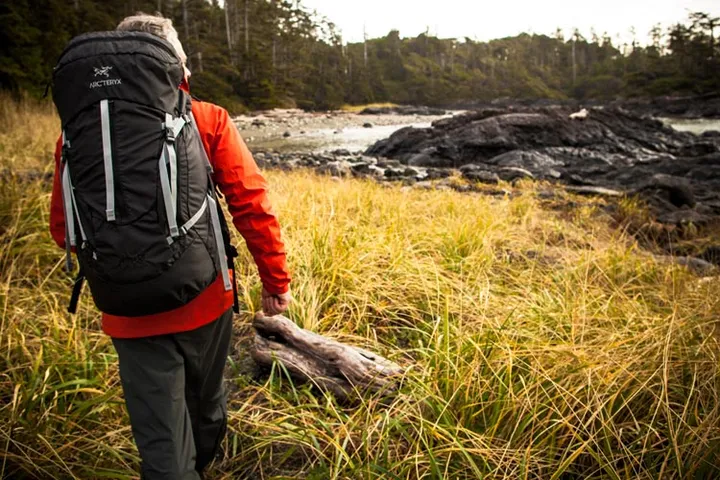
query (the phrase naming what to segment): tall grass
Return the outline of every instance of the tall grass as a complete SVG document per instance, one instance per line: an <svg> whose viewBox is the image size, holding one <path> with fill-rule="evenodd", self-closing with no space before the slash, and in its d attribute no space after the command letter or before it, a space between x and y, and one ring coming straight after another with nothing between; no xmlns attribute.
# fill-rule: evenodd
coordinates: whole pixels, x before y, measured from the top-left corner
<svg viewBox="0 0 720 480"><path fill-rule="evenodd" d="M533 185L525 185L515 197L495 198L438 191L418 191L358 181L339 182L305 173L268 173L274 205L283 225L297 302L289 315L305 328L371 349L409 367L400 394L390 400L370 397L343 405L287 378L280 367L263 376L247 375L245 347L252 337L248 322L259 305L258 279L248 254L243 252L240 285L245 310L236 320L236 344L227 373L230 387L230 429L223 460L215 463L209 478L412 479L717 478L720 474L720 381L719 352L720 287L717 280L700 279L679 267L654 262L604 214L600 203L573 197L574 209L545 205ZM71 278L61 270L62 252L54 247L47 230L49 183L40 177L2 176L0 192L0 478L133 478L138 461L123 407L114 350L99 329L99 316L86 296L76 317L64 313ZM58 122L46 107L10 105L2 111L1 168L16 169L19 164L48 168Z"/></svg>

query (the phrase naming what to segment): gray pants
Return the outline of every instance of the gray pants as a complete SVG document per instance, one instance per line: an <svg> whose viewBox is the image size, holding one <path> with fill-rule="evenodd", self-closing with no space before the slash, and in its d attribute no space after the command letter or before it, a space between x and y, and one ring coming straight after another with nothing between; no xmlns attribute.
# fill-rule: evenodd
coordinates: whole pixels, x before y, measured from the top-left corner
<svg viewBox="0 0 720 480"><path fill-rule="evenodd" d="M133 433L142 461L142 478L148 480L164 479L171 480L199 480L201 471L215 458L226 431L227 419L226 397L223 382L223 372L229 349L232 330L232 309L210 324L189 332L136 339L112 339L119 358L120 376Z"/></svg>

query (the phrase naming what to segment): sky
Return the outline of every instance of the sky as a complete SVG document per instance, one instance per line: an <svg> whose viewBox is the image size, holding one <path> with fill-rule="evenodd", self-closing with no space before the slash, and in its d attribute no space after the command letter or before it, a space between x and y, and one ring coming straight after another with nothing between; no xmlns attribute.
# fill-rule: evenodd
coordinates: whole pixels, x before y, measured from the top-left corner
<svg viewBox="0 0 720 480"><path fill-rule="evenodd" d="M629 30L634 27L639 41L646 44L649 30L658 22L665 26L686 19L689 11L701 11L720 16L720 0L603 0L599 1L579 0L302 0L302 5L326 17L341 29L344 41L355 42L362 40L364 27L370 38L385 36L392 29L399 29L401 37L413 37L429 29L431 34L446 38L461 38L468 37L482 41L514 35L523 32L542 34L553 34L559 26L568 38L574 28L579 28L582 34L588 37L593 26L599 35L607 31L614 40L619 34L623 42L633 40Z"/></svg>

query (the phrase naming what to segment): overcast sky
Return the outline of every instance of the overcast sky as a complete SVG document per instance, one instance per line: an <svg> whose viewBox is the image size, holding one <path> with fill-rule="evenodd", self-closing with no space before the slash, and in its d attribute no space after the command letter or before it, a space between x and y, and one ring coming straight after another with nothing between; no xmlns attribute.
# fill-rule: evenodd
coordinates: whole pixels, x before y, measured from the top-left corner
<svg viewBox="0 0 720 480"><path fill-rule="evenodd" d="M362 40L364 25L370 38L384 36L392 29L397 29L403 37L417 36L429 27L431 33L445 38L466 36L480 40L486 40L514 35L523 32L553 34L558 26L564 29L566 36L576 27L588 37L592 26L600 34L606 31L614 38L620 33L625 41L631 38L630 29L635 26L638 38L644 43L651 28L659 22L666 26L686 18L688 11L701 11L720 16L720 0L502 0L302 0L302 4L327 17L342 30L344 39L351 42Z"/></svg>

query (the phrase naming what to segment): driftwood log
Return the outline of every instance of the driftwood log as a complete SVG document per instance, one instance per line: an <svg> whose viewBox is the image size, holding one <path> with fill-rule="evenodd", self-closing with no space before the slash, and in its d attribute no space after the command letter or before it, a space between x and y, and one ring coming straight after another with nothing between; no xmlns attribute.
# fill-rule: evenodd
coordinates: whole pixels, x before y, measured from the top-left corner
<svg viewBox="0 0 720 480"><path fill-rule="evenodd" d="M256 334L250 353L255 362L263 366L269 366L278 361L295 379L311 382L322 390L333 392L339 399L349 399L367 392L373 393L390 394L398 390L399 379L404 370L400 366L378 355L360 348L347 345L298 327L295 323L283 316L268 317L260 313L255 316L253 324Z"/></svg>

